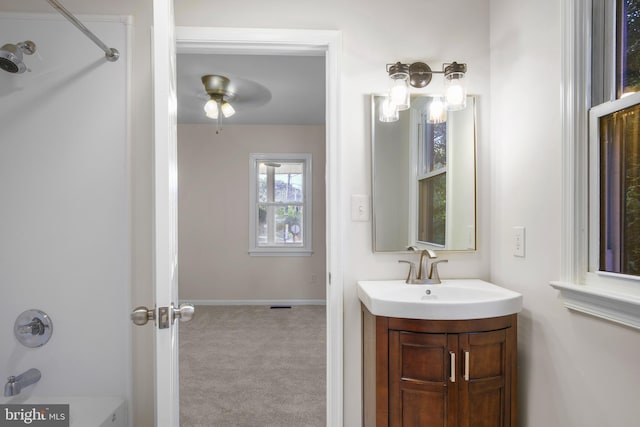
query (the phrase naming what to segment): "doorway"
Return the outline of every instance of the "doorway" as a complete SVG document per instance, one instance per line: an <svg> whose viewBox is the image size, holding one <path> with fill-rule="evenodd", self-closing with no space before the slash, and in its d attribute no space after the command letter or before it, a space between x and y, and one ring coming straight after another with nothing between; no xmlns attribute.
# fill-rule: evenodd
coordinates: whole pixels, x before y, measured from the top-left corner
<svg viewBox="0 0 640 427"><path fill-rule="evenodd" d="M326 96L327 118L325 127L326 137L326 178L326 230L324 238L326 243L326 267L320 278L314 278L325 284L326 306L326 363L327 367L326 398L327 425L338 426L342 425L342 279L340 257L338 209L340 198L339 194L337 161L339 157L337 139L338 135L337 128L337 77L338 73L337 52L339 33L318 31L268 30L255 30L177 27L176 31L177 39L177 53L220 54L297 55L324 55L326 62L325 70L327 86Z"/></svg>

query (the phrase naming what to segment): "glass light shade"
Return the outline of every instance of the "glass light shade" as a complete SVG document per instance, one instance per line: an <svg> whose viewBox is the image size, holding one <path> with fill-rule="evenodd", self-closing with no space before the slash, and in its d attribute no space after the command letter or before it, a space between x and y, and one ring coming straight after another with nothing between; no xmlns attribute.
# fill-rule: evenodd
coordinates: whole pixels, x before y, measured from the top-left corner
<svg viewBox="0 0 640 427"><path fill-rule="evenodd" d="M466 100L467 96L466 85L466 80L464 77L464 73L460 73L454 72L446 75L445 82L445 94L447 106L447 110L451 111L460 110L466 108Z"/></svg>
<svg viewBox="0 0 640 427"><path fill-rule="evenodd" d="M212 99L211 99L204 105L204 109L206 116L212 119L217 119L218 117L218 106L216 101Z"/></svg>
<svg viewBox="0 0 640 427"><path fill-rule="evenodd" d="M435 97L431 102L428 109L428 123L442 123L446 121L446 110L445 105L441 97Z"/></svg>
<svg viewBox="0 0 640 427"><path fill-rule="evenodd" d="M231 104L226 101L225 101L221 104L221 108L222 113L226 119L227 118L232 116L235 114L235 110L232 106Z"/></svg>
<svg viewBox="0 0 640 427"><path fill-rule="evenodd" d="M394 122L399 120L399 112L395 104L391 100L391 96L385 96L380 103L379 108L379 122Z"/></svg>
<svg viewBox="0 0 640 427"><path fill-rule="evenodd" d="M397 110L401 111L404 110L409 109L410 105L409 78L408 74L403 74L399 73L391 76L392 82L390 93L391 102L396 106Z"/></svg>

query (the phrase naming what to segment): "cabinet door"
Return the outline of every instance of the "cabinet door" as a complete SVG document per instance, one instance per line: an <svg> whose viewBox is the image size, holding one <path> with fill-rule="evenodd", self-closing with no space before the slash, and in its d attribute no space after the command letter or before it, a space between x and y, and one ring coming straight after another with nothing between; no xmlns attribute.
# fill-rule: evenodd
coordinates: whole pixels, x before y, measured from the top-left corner
<svg viewBox="0 0 640 427"><path fill-rule="evenodd" d="M507 329L488 332L460 334L459 339L462 372L460 374L460 427L507 427L511 426L509 401L511 392L510 380L511 376L511 351L507 345Z"/></svg>
<svg viewBox="0 0 640 427"><path fill-rule="evenodd" d="M455 374L451 375L456 363L452 363L458 348L458 335L416 333L396 331L389 331L389 427L436 427L455 426L457 415L457 390L453 381L456 381Z"/></svg>

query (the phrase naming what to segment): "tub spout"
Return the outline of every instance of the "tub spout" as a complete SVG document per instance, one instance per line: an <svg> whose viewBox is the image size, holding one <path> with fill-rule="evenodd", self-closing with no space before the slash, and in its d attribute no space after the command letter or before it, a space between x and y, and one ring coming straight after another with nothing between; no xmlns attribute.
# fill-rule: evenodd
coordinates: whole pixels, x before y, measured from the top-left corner
<svg viewBox="0 0 640 427"><path fill-rule="evenodd" d="M7 397L14 396L19 394L23 388L36 383L41 379L41 373L38 369L32 368L21 374L17 376L11 376L9 377L4 389L4 396Z"/></svg>

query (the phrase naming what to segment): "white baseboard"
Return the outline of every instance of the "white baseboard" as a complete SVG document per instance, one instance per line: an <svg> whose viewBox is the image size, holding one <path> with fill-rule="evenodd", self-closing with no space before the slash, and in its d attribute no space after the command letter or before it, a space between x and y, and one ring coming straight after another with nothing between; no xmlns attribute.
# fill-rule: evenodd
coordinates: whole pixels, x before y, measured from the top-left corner
<svg viewBox="0 0 640 427"><path fill-rule="evenodd" d="M326 300L316 299L277 300L240 300L196 299L186 299L184 300L180 300L180 303L190 303L196 306L213 306L228 305L226 306L241 305L268 306L284 305L287 306L316 305L326 305Z"/></svg>

